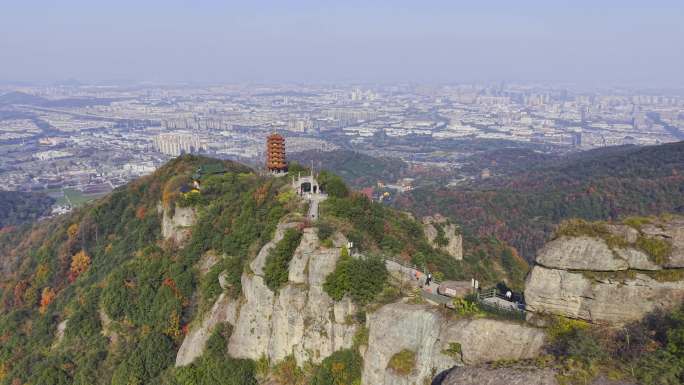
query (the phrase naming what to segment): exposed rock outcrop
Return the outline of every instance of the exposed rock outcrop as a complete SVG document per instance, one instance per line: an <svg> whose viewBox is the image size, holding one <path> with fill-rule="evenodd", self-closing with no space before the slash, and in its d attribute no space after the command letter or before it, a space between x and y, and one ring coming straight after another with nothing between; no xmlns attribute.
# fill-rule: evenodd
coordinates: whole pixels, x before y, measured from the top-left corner
<svg viewBox="0 0 684 385"><path fill-rule="evenodd" d="M453 369L441 383L441 385L557 385L558 383L555 377L556 373L552 370L548 369L524 368L501 368L495 369L483 367L463 367Z"/></svg>
<svg viewBox="0 0 684 385"><path fill-rule="evenodd" d="M623 323L640 319L647 313L659 307L668 308L675 306L684 300L684 281L660 282L642 273L636 273L634 278L595 278L583 273L535 266L526 281L525 296L528 310L537 313L548 313L595 322L612 323Z"/></svg>
<svg viewBox="0 0 684 385"><path fill-rule="evenodd" d="M369 339L368 348L364 355L363 384L407 384L421 383L432 378L434 374L457 365L471 365L505 359L515 360L534 357L539 353L544 341L544 333L541 329L505 321L486 319L448 319L437 309L431 306L396 303L381 308L368 317ZM416 356L416 366L408 376L397 376L388 366L391 356L403 350L413 351Z"/></svg>
<svg viewBox="0 0 684 385"><path fill-rule="evenodd" d="M353 337L358 327L349 321L357 309L347 298L336 303L322 290L326 275L333 271L340 254L340 247L322 248L314 228L305 229L300 244L295 252L289 268L289 282L280 289L278 293L274 293L265 285L263 277L263 268L268 253L282 237L286 228L291 225L280 225L273 242L265 245L251 265L253 274L242 274L242 288L245 299L235 324L229 343L229 352L233 357L257 360L263 356L267 357L273 362L279 361L292 353L300 366L309 360L317 364L335 351L351 347ZM338 240L335 244L346 244L346 240Z"/></svg>
<svg viewBox="0 0 684 385"><path fill-rule="evenodd" d="M620 258L626 262L630 269L643 270L661 270L663 267L651 261L649 257L643 251L632 248L616 248L614 251L615 255Z"/></svg>
<svg viewBox="0 0 684 385"><path fill-rule="evenodd" d="M452 256L456 260L463 260L463 239L458 226L439 214L435 214L434 216L428 216L423 218L424 233L431 246L441 250ZM442 232L443 240L439 241L440 232Z"/></svg>
<svg viewBox="0 0 684 385"><path fill-rule="evenodd" d="M212 267L216 265L221 259L215 252L210 251L202 255L199 262L197 263L197 267L199 271L200 275L204 275L210 271Z"/></svg>
<svg viewBox="0 0 684 385"><path fill-rule="evenodd" d="M165 240L174 240L176 243L181 244L188 240L191 234L191 228L194 224L196 220L196 211L191 207L180 207L176 206L172 216L169 209L163 209L162 226L162 235Z"/></svg>
<svg viewBox="0 0 684 385"><path fill-rule="evenodd" d="M613 241L611 247L605 240L584 236L571 237L563 236L550 242L539 251L537 262L526 280L525 297L528 310L537 313L549 313L601 323L618 324L640 319L647 313L657 308L668 308L678 305L684 298L684 277L681 270L671 270L684 264L682 252L684 248L684 219L675 219L668 221L654 221L638 229L624 225L605 225L611 234L618 237L619 241ZM641 242L648 246L650 241L662 249L667 245L671 246L671 253L656 259L637 247Z"/></svg>
<svg viewBox="0 0 684 385"><path fill-rule="evenodd" d="M271 251L276 245L280 240L282 240L287 229L296 227L299 224L296 222L289 222L287 223L282 223L277 226L274 236L267 244L263 246L257 255L250 264L250 269L256 274L261 276L264 274L263 269L265 265L267 257Z"/></svg>
<svg viewBox="0 0 684 385"><path fill-rule="evenodd" d="M684 219L678 218L670 221L664 225L665 235L672 245L672 250L669 259L665 264L664 267L669 268L684 268Z"/></svg>
<svg viewBox="0 0 684 385"><path fill-rule="evenodd" d="M57 325L55 336L55 341L54 346L56 346L60 344L64 338L65 333L68 323L69 319L65 319Z"/></svg>
<svg viewBox="0 0 684 385"><path fill-rule="evenodd" d="M566 237L564 236L547 243L538 253L536 260L537 264L550 268L563 269L584 270L601 271L611 271L626 270L630 267L625 260L616 256L604 240L585 236L579 237Z"/></svg>
<svg viewBox="0 0 684 385"><path fill-rule="evenodd" d="M236 319L239 305L237 301L233 300L223 292L216 301L209 312L204 317L199 326L192 329L186 336L177 354L175 365L178 367L190 364L198 357L202 355L206 343L214 329L214 327L220 323L226 323L234 324Z"/></svg>
<svg viewBox="0 0 684 385"><path fill-rule="evenodd" d="M119 339L119 333L112 329L112 324L113 322L104 309L100 308L98 311L99 318L102 325L102 334L109 339L112 344L117 344Z"/></svg>

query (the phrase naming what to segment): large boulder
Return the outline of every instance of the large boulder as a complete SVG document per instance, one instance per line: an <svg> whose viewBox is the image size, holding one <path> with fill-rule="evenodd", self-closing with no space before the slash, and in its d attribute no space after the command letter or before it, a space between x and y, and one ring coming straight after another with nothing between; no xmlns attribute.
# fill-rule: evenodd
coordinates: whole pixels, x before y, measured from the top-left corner
<svg viewBox="0 0 684 385"><path fill-rule="evenodd" d="M271 322L275 295L266 285L262 276L244 273L241 280L244 302L229 341L228 350L231 356L238 358L246 358L257 360L264 356L270 356L269 351L271 332Z"/></svg>
<svg viewBox="0 0 684 385"><path fill-rule="evenodd" d="M630 267L624 259L617 257L604 241L600 239L583 236L579 237L566 237L564 236L547 243L539 252L535 263L550 268L576 270L609 271L626 270Z"/></svg>
<svg viewBox="0 0 684 385"><path fill-rule="evenodd" d="M639 235L640 234L638 230L630 226L622 224L606 224L606 229L613 235L623 239L629 243L635 243Z"/></svg>
<svg viewBox="0 0 684 385"><path fill-rule="evenodd" d="M544 341L544 332L540 329L512 322L488 319L451 319L437 309L427 305L415 305L403 303L397 303L384 306L370 315L368 319L369 337L368 348L364 355L363 384L407 384L422 383L431 378L434 374L448 369L456 365L468 365L500 360L515 360L535 357L540 351ZM389 365L392 356L404 350L415 353L415 366L409 375L397 375Z"/></svg>
<svg viewBox="0 0 684 385"><path fill-rule="evenodd" d="M678 305L684 298L684 281L658 281L641 272L625 277L595 277L591 274L557 269L551 269L541 266L535 266L527 278L525 290L525 298L528 310L537 313L548 313L595 322L619 324L640 319L647 313L659 307L668 308Z"/></svg>
<svg viewBox="0 0 684 385"><path fill-rule="evenodd" d="M535 313L549 313L601 323L618 324L640 319L647 313L657 308L668 308L678 305L684 298L684 280L680 271L671 268L684 267L684 219L675 218L670 220L650 219L638 228L621 224L611 224L603 225L618 242L611 242L610 246L604 239L585 236L562 236L546 244L538 253L536 263L527 278L525 293L527 309ZM666 245L672 246L670 254L657 259L643 250L662 251Z"/></svg>
<svg viewBox="0 0 684 385"><path fill-rule="evenodd" d="M444 329L443 337L446 341L459 343L461 347L462 362L467 365L475 365L488 362L503 360L514 360L534 358L538 355L544 343L545 334L542 330L519 323L490 319L473 319L459 321Z"/></svg>

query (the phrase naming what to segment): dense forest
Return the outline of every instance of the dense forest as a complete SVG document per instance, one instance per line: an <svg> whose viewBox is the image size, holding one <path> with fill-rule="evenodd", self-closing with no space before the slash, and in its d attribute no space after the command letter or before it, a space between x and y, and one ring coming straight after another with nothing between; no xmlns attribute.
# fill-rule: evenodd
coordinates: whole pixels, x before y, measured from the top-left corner
<svg viewBox="0 0 684 385"><path fill-rule="evenodd" d="M352 151L344 150L336 150L328 152L309 151L291 154L290 158L305 166L310 166L312 161L316 170L328 170L343 178L345 182L352 187L357 189L375 186L378 181L389 182L393 182L403 176L407 169L407 164L399 159L389 158L378 158Z"/></svg>
<svg viewBox="0 0 684 385"><path fill-rule="evenodd" d="M547 240L555 225L564 219L576 217L591 220L610 220L632 215L644 215L684 211L684 141L665 145L644 147L628 146L600 149L559 157L528 154L515 149L513 153L498 150L496 157L490 154L486 165L497 164L495 159L503 157L510 173L485 179L478 179L457 187L426 187L418 188L398 201L398 206L421 215L426 215L439 211L462 225L465 233L479 238L494 237L513 246L528 260L532 259L537 249ZM513 166L517 156L526 167Z"/></svg>
<svg viewBox="0 0 684 385"><path fill-rule="evenodd" d="M177 371L171 370L176 351L190 322L216 294L216 274L198 275L196 263L207 250L226 255L247 255L269 239L278 220L296 207L293 202L279 196L280 188L286 181L257 175L245 166L224 161L225 174L203 176L204 193L197 200L179 195L179 187L189 182L192 174L199 166L218 161L188 156L174 160L151 175L116 190L106 198L72 213L0 235L3 271L0 293L0 384L107 384L194 383L185 380L200 377L200 383L213 383L207 374L235 373L222 384L248 384L242 379L253 377L253 363L227 359L217 347L197 364ZM180 248L160 238L160 210L172 210L177 205L197 205L201 217L187 246ZM226 257L217 268L227 271L229 282L238 283L244 260ZM232 285L230 294L239 295L240 287Z"/></svg>
<svg viewBox="0 0 684 385"><path fill-rule="evenodd" d="M343 231L362 250L372 255L388 255L411 263L433 273L437 279L468 279L475 277L488 285L503 281L520 289L528 269L527 263L511 248L491 237L480 239L466 236L464 240L464 260L458 261L444 253L433 249L423 235L423 228L410 214L394 210L381 204L371 202L362 194L352 193L344 197L330 197L321 207L324 224L332 224Z"/></svg>
<svg viewBox="0 0 684 385"><path fill-rule="evenodd" d="M7 226L16 225L33 221L43 216L48 215L55 200L44 194L30 192L0 191L0 228Z"/></svg>

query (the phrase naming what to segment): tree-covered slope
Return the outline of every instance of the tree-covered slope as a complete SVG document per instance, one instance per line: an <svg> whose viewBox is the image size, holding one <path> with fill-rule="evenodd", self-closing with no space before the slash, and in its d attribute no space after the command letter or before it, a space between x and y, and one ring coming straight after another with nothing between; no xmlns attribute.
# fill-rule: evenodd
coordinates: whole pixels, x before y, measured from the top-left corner
<svg viewBox="0 0 684 385"><path fill-rule="evenodd" d="M359 189L359 188L375 186L378 181L389 182L393 182L402 177L407 169L407 164L400 160L391 158L378 158L352 151L346 150L337 150L328 152L309 151L291 154L290 158L307 167L311 166L311 161L317 170L327 170L341 176L351 187Z"/></svg>
<svg viewBox="0 0 684 385"><path fill-rule="evenodd" d="M22 231L8 232L0 236L2 259L0 325L0 384L128 384L173 383L177 378L169 370L186 327L202 304L201 287L211 292L198 273L197 260L208 250L246 258L267 239L280 218L292 209L287 200L277 199L285 180L259 176L246 167L235 163L222 162L227 173L203 176L203 193L198 199L186 199L177 192L201 164L216 164L216 160L186 156L172 161L153 174L116 190L109 196L71 214L43 222ZM173 211L174 204L195 206L199 220L187 245L182 247L161 238L161 210ZM235 366L245 370L242 363L222 359L219 364L212 360L208 365ZM233 270L241 274L244 259L238 258Z"/></svg>
<svg viewBox="0 0 684 385"><path fill-rule="evenodd" d="M265 243L271 240L279 223L298 223L297 231L315 225L323 244L334 230L353 240L363 254L393 256L421 265L446 278L469 278L480 270L484 281L493 283L509 277L507 269L515 270L510 279L520 282L527 266L506 247L494 241L482 243L489 252L471 256L459 262L428 246L420 224L408 214L368 201L364 196L351 193L338 176L326 172L320 176L321 185L331 196L321 207L322 220L312 224L303 217L306 207L289 186L289 179L261 175L243 165L194 156L183 156L169 162L154 173L115 190L110 195L68 214L0 234L0 385L21 384L254 384L258 372L265 370L262 362L232 359L225 350L230 328L215 330L201 358L182 368L174 368L174 359L187 332L198 325L221 293L239 300L243 274L252 274L249 265ZM301 234L287 235L267 258L265 269L270 285L277 289ZM177 215L194 213L188 237L179 243L162 231ZM323 362L316 375L326 385L335 364L358 359L341 353ZM337 288L340 293L348 291L360 302L375 300L376 290L351 290L347 281L339 278ZM201 174L201 193L183 193L197 170L204 166L203 170L223 170ZM339 271L358 271L359 267L348 262ZM374 270L361 267L364 273L374 275L377 265Z"/></svg>
<svg viewBox="0 0 684 385"><path fill-rule="evenodd" d="M647 215L665 212L682 212L684 208L684 141L657 146L643 147L627 146L595 150L547 160L511 174L475 181L465 185L451 188L418 188L398 201L399 206L422 215L439 211L460 223L466 233L480 238L493 237L511 244L530 261L539 247L547 240L555 225L564 219L576 217L591 220L615 219L631 215Z"/></svg>
<svg viewBox="0 0 684 385"><path fill-rule="evenodd" d="M38 193L10 191L0 191L0 228L7 226L16 225L33 221L50 213L50 209L55 200L46 195Z"/></svg>

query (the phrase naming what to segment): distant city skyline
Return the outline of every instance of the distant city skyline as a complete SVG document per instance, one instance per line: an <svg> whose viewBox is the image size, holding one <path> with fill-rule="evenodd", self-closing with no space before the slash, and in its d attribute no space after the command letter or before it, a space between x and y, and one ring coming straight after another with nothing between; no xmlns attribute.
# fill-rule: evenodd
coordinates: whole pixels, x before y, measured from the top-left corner
<svg viewBox="0 0 684 385"><path fill-rule="evenodd" d="M489 1L470 4L453 1L378 1L370 2L262 1L242 2L153 0L142 3L129 0L91 2L83 0L50 1L46 0L9 1L0 14L0 82L28 81L51 82L73 79L84 82L107 81L113 82L266 83L296 82L303 83L405 82L428 83L473 82L526 82L571 83L583 86L639 86L673 88L684 87L684 50L680 48L684 42L684 4L680 1L585 1Z"/></svg>

